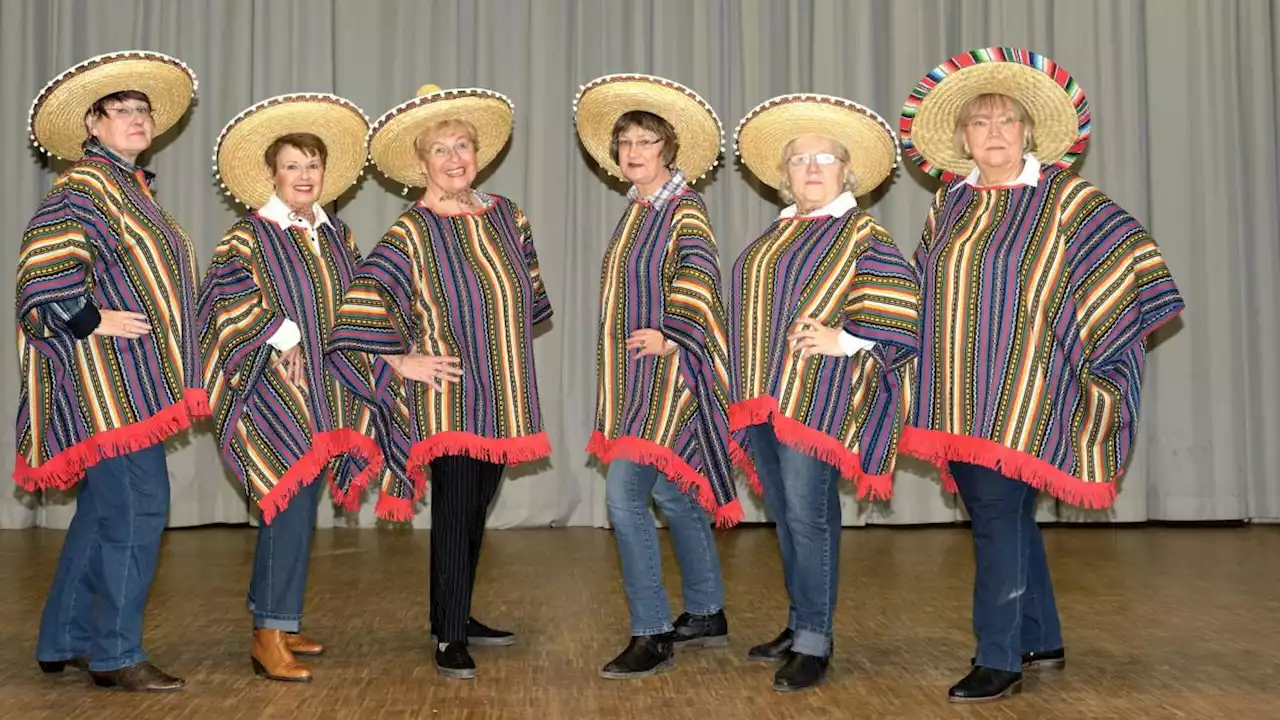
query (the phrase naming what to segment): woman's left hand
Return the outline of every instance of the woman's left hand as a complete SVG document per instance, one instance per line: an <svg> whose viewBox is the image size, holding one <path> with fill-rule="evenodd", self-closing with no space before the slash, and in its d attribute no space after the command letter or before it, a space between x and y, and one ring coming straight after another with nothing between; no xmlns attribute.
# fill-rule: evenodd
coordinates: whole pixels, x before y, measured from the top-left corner
<svg viewBox="0 0 1280 720"><path fill-rule="evenodd" d="M636 356L641 357L650 355L655 356L664 356L672 354L678 349L677 345L669 340L659 331L651 329L641 329L633 332L626 340L625 345L627 349L635 351Z"/></svg>
<svg viewBox="0 0 1280 720"><path fill-rule="evenodd" d="M806 318L794 323L788 336L788 340L792 345L793 350L798 353L801 358L811 355L821 355L839 357L846 355L839 342L840 327L829 327L813 318Z"/></svg>
<svg viewBox="0 0 1280 720"><path fill-rule="evenodd" d="M307 386L307 374L301 347L301 342L280 355L276 363L284 369L286 380L301 389Z"/></svg>

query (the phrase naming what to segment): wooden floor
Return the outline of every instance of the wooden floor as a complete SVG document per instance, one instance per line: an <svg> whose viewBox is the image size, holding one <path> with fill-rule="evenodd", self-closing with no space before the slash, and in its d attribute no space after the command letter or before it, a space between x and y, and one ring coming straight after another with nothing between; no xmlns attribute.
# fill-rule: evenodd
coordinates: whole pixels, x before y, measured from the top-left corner
<svg viewBox="0 0 1280 720"><path fill-rule="evenodd" d="M847 530L843 538L836 655L827 684L813 691L783 697L770 690L773 667L747 662L745 650L779 631L786 609L773 530L750 526L718 534L728 593L731 648L682 653L671 673L639 681L600 680L596 671L625 645L628 624L611 533L588 529L489 532L478 585L476 613L483 621L520 631L517 647L474 650L480 673L475 681L446 681L435 676L426 631L428 533L405 530L326 530L316 538L307 608L306 631L330 645L330 653L312 663L316 682L291 686L254 677L248 658L251 621L242 604L255 532L245 527L169 531L147 617L147 647L158 666L189 679L187 691L160 697L94 689L82 672L44 678L32 658L40 611L62 539L60 531L0 531L0 717L9 718L502 718L934 718L1280 718L1280 528L1052 528L1045 530L1070 656L1066 671L1030 678L1022 695L1000 704L962 707L945 703L945 688L964 673L972 648L969 622L972 563L969 536L963 528ZM665 567L678 614L678 575L668 552Z"/></svg>

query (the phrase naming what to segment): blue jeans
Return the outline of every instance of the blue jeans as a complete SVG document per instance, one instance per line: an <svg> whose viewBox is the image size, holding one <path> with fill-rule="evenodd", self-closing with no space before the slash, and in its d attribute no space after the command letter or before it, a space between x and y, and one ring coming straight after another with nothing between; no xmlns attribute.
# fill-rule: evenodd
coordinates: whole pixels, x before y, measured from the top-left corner
<svg viewBox="0 0 1280 720"><path fill-rule="evenodd" d="M793 632L793 652L825 658L831 652L833 637L833 619L837 596L840 541L842 518L838 492L840 476L837 468L779 442L771 425L761 424L747 429L750 451L762 485L766 507L776 526L785 583L790 602L788 626Z"/></svg>
<svg viewBox="0 0 1280 720"><path fill-rule="evenodd" d="M283 510L277 513L270 524L263 522L259 524L253 568L247 598L247 606L254 616L254 628L298 632L300 628L313 533L318 509L318 499L326 480L323 474L301 488Z"/></svg>
<svg viewBox="0 0 1280 720"><path fill-rule="evenodd" d="M88 468L79 484L76 511L68 528L52 585L42 615L36 654L38 661L59 661L88 655L93 671L112 671L144 661L149 657L142 648L143 618L149 591L155 574L161 542L170 507L170 489L163 443L100 462Z"/></svg>
<svg viewBox="0 0 1280 720"><path fill-rule="evenodd" d="M1036 489L1023 482L1008 478L996 471L976 465L952 462L950 468L972 523L976 568L973 602L973 627L977 640L976 665L1020 673L1022 653L1056 650L1063 646L1060 623L1040 529L1035 519Z"/></svg>
<svg viewBox="0 0 1280 720"><path fill-rule="evenodd" d="M654 635L674 631L662 575L659 541L648 503L651 495L666 520L681 571L683 598L686 612L696 615L713 615L724 607L724 588L717 550L708 517L700 506L652 466L638 464L625 460L614 460L610 465L606 480L606 498L609 517L617 541L624 586L630 611L632 636Z"/></svg>

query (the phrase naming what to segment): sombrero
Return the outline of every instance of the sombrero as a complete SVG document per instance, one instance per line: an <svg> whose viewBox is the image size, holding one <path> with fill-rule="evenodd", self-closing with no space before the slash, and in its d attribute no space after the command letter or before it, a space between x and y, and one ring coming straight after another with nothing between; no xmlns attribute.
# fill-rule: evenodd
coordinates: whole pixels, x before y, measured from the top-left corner
<svg viewBox="0 0 1280 720"><path fill-rule="evenodd" d="M644 74L613 74L600 77L581 87L574 101L575 122L580 140L594 160L611 175L624 180L621 170L611 156L612 133L615 123L626 112L641 110L657 115L670 123L677 136L679 147L674 163L692 183L702 177L716 165L723 149L723 126L713 108L692 90L672 80Z"/></svg>
<svg viewBox="0 0 1280 720"><path fill-rule="evenodd" d="M900 131L906 153L924 172L947 181L967 174L974 166L974 162L958 153L954 146L955 123L959 112L970 99L985 93L1001 93L1015 98L1023 104L1035 123L1036 157L1044 165L1070 166L1084 149L1090 137L1091 112L1083 90L1066 70L1045 56L1019 48L993 47L971 51L955 56L928 73L915 87L905 103L900 120Z"/></svg>
<svg viewBox="0 0 1280 720"><path fill-rule="evenodd" d="M73 161L81 156L86 134L84 118L91 106L100 99L113 93L131 90L143 92L150 98L155 138L171 129L187 111L195 95L198 84L195 74L183 61L157 52L134 50L101 55L86 60L59 74L43 88L33 101L29 113L29 137L42 152Z"/></svg>
<svg viewBox="0 0 1280 720"><path fill-rule="evenodd" d="M781 185L781 155L788 142L803 135L817 135L830 138L843 144L850 154L850 169L858 180L857 195L866 194L882 184L892 173L900 161L899 145L891 127L881 116L863 105L842 98L819 94L787 94L770 99L752 109L740 122L735 132L736 151L750 171L764 183L776 189Z"/></svg>
<svg viewBox="0 0 1280 720"><path fill-rule="evenodd" d="M367 161L365 142L369 126L368 118L356 105L335 95L320 93L299 93L276 96L258 103L241 112L224 127L216 140L213 157L215 173L224 188L240 202L255 209L265 204L273 192L270 169L265 165L264 154L273 141L284 135L294 133L310 133L320 138L328 148L323 187L317 203L324 205L338 197L356 182Z"/></svg>
<svg viewBox="0 0 1280 720"><path fill-rule="evenodd" d="M373 123L369 133L369 152L375 165L392 180L409 187L421 187L424 181L414 146L417 137L429 126L447 119L466 120L474 126L478 135L477 171L482 170L496 158L511 136L514 120L514 106L509 98L496 92L479 88L467 88L443 90L434 85L424 85L418 90L416 97L389 110Z"/></svg>

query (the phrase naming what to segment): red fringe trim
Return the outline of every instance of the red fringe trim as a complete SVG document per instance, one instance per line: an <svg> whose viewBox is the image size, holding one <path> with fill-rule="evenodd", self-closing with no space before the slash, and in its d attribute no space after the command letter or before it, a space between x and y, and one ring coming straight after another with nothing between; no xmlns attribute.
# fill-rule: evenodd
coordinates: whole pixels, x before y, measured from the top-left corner
<svg viewBox="0 0 1280 720"><path fill-rule="evenodd" d="M412 499L395 497L383 491L380 496L375 509L375 514L381 519L394 522L408 522L412 520L414 513Z"/></svg>
<svg viewBox="0 0 1280 720"><path fill-rule="evenodd" d="M192 420L210 415L208 396L204 389L186 388L181 401L167 407L145 420L95 434L64 450L37 467L30 466L25 457L19 454L16 458L13 478L20 487L29 492L45 489L64 490L71 488L83 478L85 470L101 460L129 454L154 445L190 427Z"/></svg>
<svg viewBox="0 0 1280 720"><path fill-rule="evenodd" d="M510 438L488 438L465 432L450 431L435 434L411 447L408 463L420 477L425 474L425 466L435 459L447 455L462 455L478 460L511 466L548 457L551 451L547 435L544 431L533 435Z"/></svg>
<svg viewBox="0 0 1280 720"><path fill-rule="evenodd" d="M990 440L907 426L904 430L900 445L900 451L926 461L938 468L945 489L953 494L958 491L955 480L950 471L948 463L954 461L979 465L996 471L1010 478L1022 481L1067 503L1090 509L1107 509L1113 504L1117 490L1116 482L1123 473L1119 471L1111 481L1095 483L1087 482L1068 474L1044 460L1007 447Z"/></svg>
<svg viewBox="0 0 1280 720"><path fill-rule="evenodd" d="M846 447L839 440L814 429L779 412L777 400L767 395L732 404L729 409L730 430L736 432L754 425L770 423L780 442L837 468L842 477L854 483L858 498L883 501L891 498L893 490L893 474L871 476L862 471L859 455ZM749 455L736 442L731 445L731 457L743 470L756 493L761 495L763 491L758 474Z"/></svg>
<svg viewBox="0 0 1280 720"><path fill-rule="evenodd" d="M413 499L399 498L382 491L374 512L381 519L397 522L407 522L413 518L413 502L423 497L427 489L426 470L432 460L447 455L461 455L488 462L509 465L515 465L548 457L552 451L546 432L515 438L486 438L467 432L450 431L436 434L412 446L407 464L407 475L414 485Z"/></svg>
<svg viewBox="0 0 1280 720"><path fill-rule="evenodd" d="M383 453L374 440L349 428L342 428L313 436L311 449L283 475L269 493L259 501L264 523L269 524L277 513L284 509L301 488L313 482L333 459L348 453L366 462L367 466L353 479L345 493L339 489L335 479L330 488L336 501L345 509L351 511L358 509L360 496L374 476L381 472L384 462Z"/></svg>
<svg viewBox="0 0 1280 720"><path fill-rule="evenodd" d="M709 481L672 450L646 439L631 437L608 439L600 431L593 431L585 451L607 464L618 459L624 459L639 464L653 466L671 482L713 516L717 527L730 527L743 520L744 514L740 501L736 499L722 507L718 507Z"/></svg>

